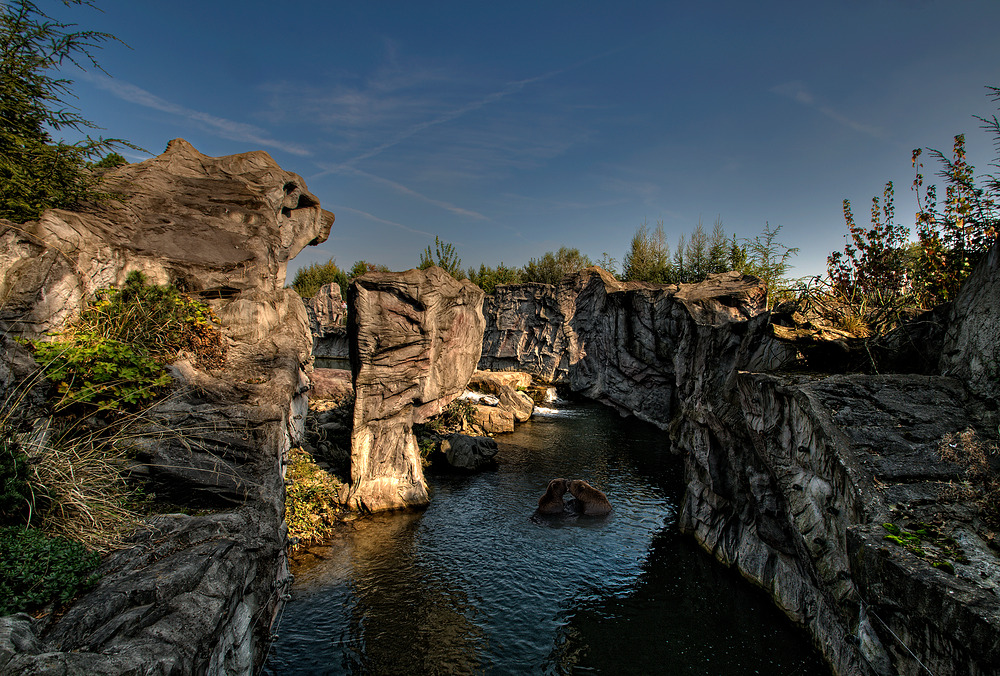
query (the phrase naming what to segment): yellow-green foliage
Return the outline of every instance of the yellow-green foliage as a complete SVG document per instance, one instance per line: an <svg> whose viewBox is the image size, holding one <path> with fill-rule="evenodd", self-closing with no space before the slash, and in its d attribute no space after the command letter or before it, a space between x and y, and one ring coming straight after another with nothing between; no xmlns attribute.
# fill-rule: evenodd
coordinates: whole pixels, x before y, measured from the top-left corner
<svg viewBox="0 0 1000 676"><path fill-rule="evenodd" d="M335 261L332 257L326 263L314 263L302 268L297 272L291 285L294 290L303 298L310 298L316 294L322 286L336 281L340 287L342 297L345 298L349 279L348 275L336 265Z"/></svg>
<svg viewBox="0 0 1000 676"><path fill-rule="evenodd" d="M285 517L288 527L288 538L301 543L319 540L329 535L338 520L340 505L338 496L340 484L334 477L317 465L310 454L301 448L292 448L289 453L289 463L286 475Z"/></svg>
<svg viewBox="0 0 1000 676"><path fill-rule="evenodd" d="M39 342L34 345L35 357L44 368L46 377L56 383L60 399L55 408L83 404L114 412L146 404L161 394L171 380L163 366L183 348L193 353L202 367L216 368L222 365L225 355L225 343L220 332L214 325L214 316L207 306L179 293L174 287L148 285L142 273L132 272L122 289L101 289L71 329L52 342Z"/></svg>

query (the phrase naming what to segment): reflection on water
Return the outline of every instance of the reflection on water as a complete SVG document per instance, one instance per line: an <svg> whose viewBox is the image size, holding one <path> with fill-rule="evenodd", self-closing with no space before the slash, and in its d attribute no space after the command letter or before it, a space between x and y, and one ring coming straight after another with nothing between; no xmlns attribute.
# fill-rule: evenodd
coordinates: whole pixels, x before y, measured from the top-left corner
<svg viewBox="0 0 1000 676"><path fill-rule="evenodd" d="M431 476L432 503L426 512L380 515L355 522L355 527L329 546L312 548L293 563L296 580L266 669L270 674L366 674L661 673L678 674L829 673L802 633L792 628L763 595L714 562L674 529L680 467L665 447L665 433L595 405L573 406L524 424L514 433L500 438L499 470L472 476ZM530 519L537 501L551 477L584 478L607 494L615 510L604 518Z"/></svg>

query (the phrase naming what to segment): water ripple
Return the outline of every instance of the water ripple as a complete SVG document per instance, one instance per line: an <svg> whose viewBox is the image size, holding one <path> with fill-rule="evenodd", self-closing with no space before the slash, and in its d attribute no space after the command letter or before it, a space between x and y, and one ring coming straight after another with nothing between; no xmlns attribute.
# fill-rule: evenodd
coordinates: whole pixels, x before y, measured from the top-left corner
<svg viewBox="0 0 1000 676"><path fill-rule="evenodd" d="M809 648L788 648L801 639L753 589L749 591L759 606L748 605L743 582L730 581L709 557L675 539L679 465L669 453L664 433L650 425L622 420L603 407L579 406L542 415L502 438L499 470L473 476L446 475L429 477L433 500L426 512L380 515L356 522L356 529L341 541L310 550L295 561L296 582L267 669L271 674L451 674L574 673L748 673L774 662L762 638L767 632L784 637L781 650L797 657ZM614 508L607 517L531 518L550 478L583 478L606 493ZM734 625L726 613L749 617L736 623L741 634L726 638ZM725 655L706 670L705 650Z"/></svg>

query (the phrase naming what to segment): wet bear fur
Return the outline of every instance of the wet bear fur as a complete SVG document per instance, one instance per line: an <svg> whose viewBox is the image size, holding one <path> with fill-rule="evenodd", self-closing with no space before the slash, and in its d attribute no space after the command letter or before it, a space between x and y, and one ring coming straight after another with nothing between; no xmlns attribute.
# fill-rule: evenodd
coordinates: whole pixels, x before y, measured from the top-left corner
<svg viewBox="0 0 1000 676"><path fill-rule="evenodd" d="M605 494L585 481L574 479L569 484L569 491L575 499L571 505L574 510L585 515L599 516L608 514L612 508Z"/></svg>
<svg viewBox="0 0 1000 676"><path fill-rule="evenodd" d="M545 494L538 501L538 512L542 514L557 514L563 512L564 508L563 495L568 491L568 482L562 478L556 478L549 481Z"/></svg>

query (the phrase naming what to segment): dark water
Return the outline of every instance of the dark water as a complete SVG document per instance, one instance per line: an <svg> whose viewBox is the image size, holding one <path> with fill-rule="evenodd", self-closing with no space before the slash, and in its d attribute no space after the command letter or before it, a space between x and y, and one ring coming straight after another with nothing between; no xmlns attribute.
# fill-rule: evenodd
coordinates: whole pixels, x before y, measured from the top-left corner
<svg viewBox="0 0 1000 676"><path fill-rule="evenodd" d="M281 620L265 673L276 674L744 674L805 675L830 673L803 633L789 624L765 595L716 562L675 529L681 467L667 451L664 432L596 405L574 405L555 415L541 415L501 438L500 469L475 476L428 476L433 500L426 512L382 515L356 522L356 528L331 546L314 548L294 562L295 585ZM615 509L609 516L533 521L529 517L550 478L583 478L606 492Z"/></svg>

